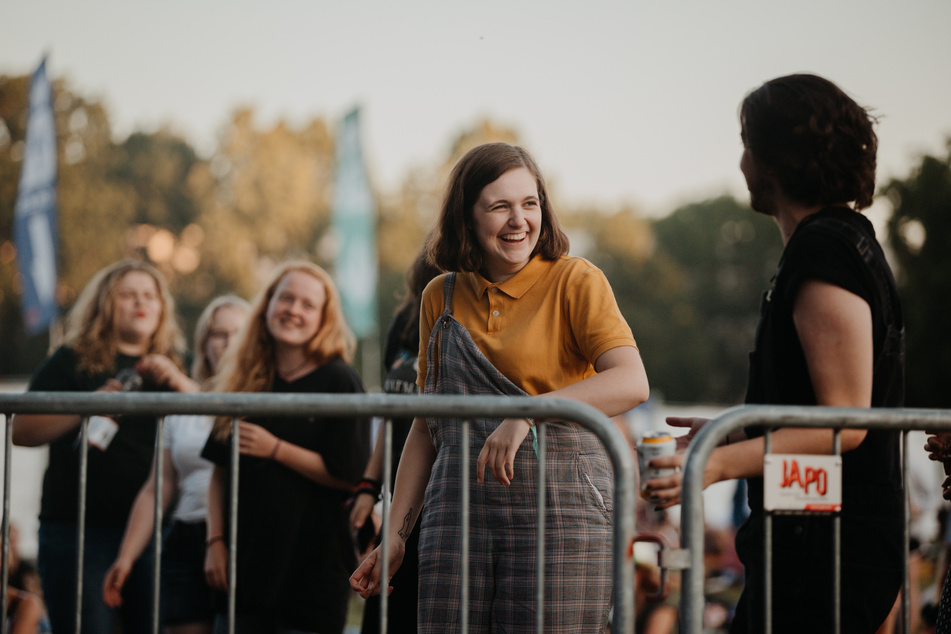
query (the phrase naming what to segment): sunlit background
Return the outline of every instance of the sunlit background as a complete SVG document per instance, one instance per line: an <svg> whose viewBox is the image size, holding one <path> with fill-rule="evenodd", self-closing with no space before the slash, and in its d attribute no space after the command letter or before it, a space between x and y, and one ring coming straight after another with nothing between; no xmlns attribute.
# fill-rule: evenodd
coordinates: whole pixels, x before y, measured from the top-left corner
<svg viewBox="0 0 951 634"><path fill-rule="evenodd" d="M30 0L5 2L0 15L0 376L22 382L45 356L49 339L22 335L11 219L22 157L28 79L44 56L55 90L60 159L59 302L65 311L95 270L121 257L138 256L154 263L169 277L187 331L211 296L230 291L251 297L268 268L285 257L307 257L331 269L338 245L330 231L335 137L341 119L356 106L361 110L362 147L377 204L379 328L384 328L402 292L403 277L435 213L449 167L471 145L488 140L518 141L535 155L550 184L556 208L571 237L573 253L587 257L605 271L642 350L655 398L631 420L642 428L658 424L666 411L713 413L741 401L760 294L779 258L781 243L772 221L751 213L738 164L741 149L736 109L744 95L767 79L794 72L814 72L832 80L879 116L879 199L870 213L898 273L909 326L909 405L948 407L951 358L945 323L951 310L951 37L951 4L945 0L866 0L598 2L487 0L465 3L430 0L331 2L325 0L223 1ZM359 367L369 386L378 381L377 367ZM361 348L380 345L380 333L361 342ZM713 512L726 515L728 491Z"/></svg>

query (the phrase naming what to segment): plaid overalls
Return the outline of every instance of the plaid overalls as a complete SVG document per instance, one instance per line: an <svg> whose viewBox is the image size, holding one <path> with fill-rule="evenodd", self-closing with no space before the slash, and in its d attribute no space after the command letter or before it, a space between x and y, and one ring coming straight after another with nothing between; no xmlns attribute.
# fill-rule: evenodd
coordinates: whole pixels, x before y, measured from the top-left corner
<svg viewBox="0 0 951 634"><path fill-rule="evenodd" d="M604 632L610 606L612 522L614 488L610 461L596 436L574 423L547 423L547 469L545 587L545 632L588 633ZM471 450L465 465L470 471L470 546L469 627L471 632L531 632L535 630L537 460L529 433L517 453L511 487L498 484L487 470L484 484L476 483L475 464L486 439L501 423L500 419L472 419L469 429ZM437 634L459 631L461 579L461 486L460 459L462 426L460 419L428 419L428 425L437 452L425 498L420 541L419 632ZM504 377L481 352L463 326L451 316L455 273L445 279L445 310L433 327L427 349L426 394L526 395L520 388Z"/></svg>

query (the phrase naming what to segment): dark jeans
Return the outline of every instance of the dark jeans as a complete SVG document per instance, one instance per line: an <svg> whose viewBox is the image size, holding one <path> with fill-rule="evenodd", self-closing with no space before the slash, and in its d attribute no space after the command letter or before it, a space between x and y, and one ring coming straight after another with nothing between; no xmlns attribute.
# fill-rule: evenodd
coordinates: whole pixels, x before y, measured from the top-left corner
<svg viewBox="0 0 951 634"><path fill-rule="evenodd" d="M151 632L152 598L152 574L153 552L149 547L133 568L123 590L123 605L116 611L104 605L102 598L104 576L117 556L124 529L87 527L85 534L84 561L82 579L82 634L101 634L113 632L116 616L120 616L124 633ZM53 631L58 634L74 632L76 613L75 607L76 584L77 526L50 522L41 522L39 532L38 570L41 578L44 597Z"/></svg>

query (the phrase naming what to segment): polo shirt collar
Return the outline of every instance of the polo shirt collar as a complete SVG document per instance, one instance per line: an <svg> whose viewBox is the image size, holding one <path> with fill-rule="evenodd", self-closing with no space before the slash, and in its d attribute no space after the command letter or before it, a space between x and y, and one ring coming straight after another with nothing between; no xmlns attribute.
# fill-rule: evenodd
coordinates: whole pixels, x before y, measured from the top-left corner
<svg viewBox="0 0 951 634"><path fill-rule="evenodd" d="M553 266L554 262L545 260L540 254L536 254L523 269L507 280L500 283L492 283L485 279L479 272L469 272L465 274L477 297L481 300L489 289L494 288L517 300L525 293Z"/></svg>

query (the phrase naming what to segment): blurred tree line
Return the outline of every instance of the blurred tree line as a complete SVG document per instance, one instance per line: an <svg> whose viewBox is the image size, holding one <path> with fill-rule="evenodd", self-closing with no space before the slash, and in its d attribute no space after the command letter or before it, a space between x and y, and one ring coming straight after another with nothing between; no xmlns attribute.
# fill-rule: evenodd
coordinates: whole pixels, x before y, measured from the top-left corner
<svg viewBox="0 0 951 634"><path fill-rule="evenodd" d="M210 158L199 157L189 143L171 130L134 133L121 142L114 141L105 107L58 80L53 83L59 151L59 300L65 314L94 271L124 256L149 260L167 276L187 335L207 301L228 291L251 298L276 262L295 257L308 258L333 272L334 242L330 230L334 156L334 123L318 117L294 129L281 121L267 129L256 123L253 110L237 109L219 132L218 147ZM608 213L595 208L560 208L557 181L549 184L557 212L571 239L572 253L590 259L605 272L639 343L654 394L675 402L739 403L745 391L747 360L758 316L759 295L767 286L782 248L776 224L729 196L683 206L662 219L644 218L631 208ZM921 167L906 180L892 180L884 189L896 210L889 224L908 321L909 405L945 406L942 386L951 369L951 344L940 329L951 284L949 232L941 229L951 220L951 153L945 158L924 157ZM497 140L519 142L515 131L482 120L452 140L439 164L413 168L395 192L377 193L379 266L378 319L383 331L404 292L404 276L438 210L443 188L454 161L475 144ZM12 231L14 206L23 149L29 76L0 78L0 376L30 375L47 354L48 336L26 337L21 322Z"/></svg>

